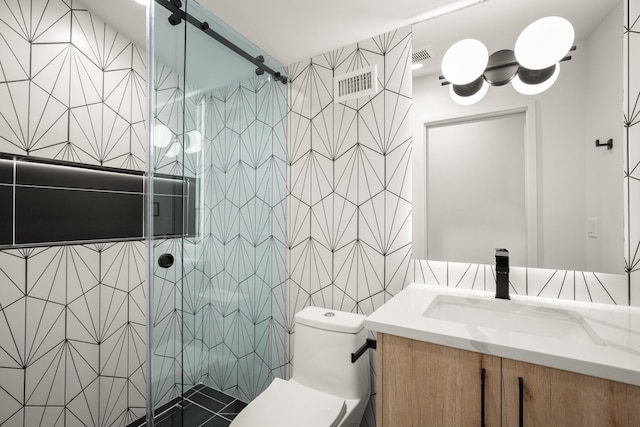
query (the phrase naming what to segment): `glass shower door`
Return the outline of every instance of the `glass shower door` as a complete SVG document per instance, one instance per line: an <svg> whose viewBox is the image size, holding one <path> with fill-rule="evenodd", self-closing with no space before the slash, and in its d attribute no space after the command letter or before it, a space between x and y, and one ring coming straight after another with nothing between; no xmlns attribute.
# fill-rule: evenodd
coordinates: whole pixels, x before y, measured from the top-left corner
<svg viewBox="0 0 640 427"><path fill-rule="evenodd" d="M148 60L149 77L148 90L150 109L149 121L148 168L148 191L149 197L147 217L149 279L147 337L147 419L152 420L156 416L181 404L182 389L183 343L183 319L182 313L184 266L184 245L186 230L182 222L190 217L184 214L191 201L186 201L190 188L184 170L184 95L185 81L183 72L185 59L186 22L173 26L168 21L171 13L157 3L153 2L148 10L151 29Z"/></svg>
<svg viewBox="0 0 640 427"><path fill-rule="evenodd" d="M157 414L170 405L187 404L205 390L226 405L235 401L249 402L275 378L284 376L285 356L285 252L287 87L267 74L257 75L255 66L203 32L204 26L180 22L177 26L169 23L170 12L156 3L154 8L153 33L151 92L149 179L152 189L148 216L153 236L149 241L149 333L148 358L150 365L148 404ZM196 3L189 1L181 7L194 19L214 30L254 57L262 56L274 70L283 68ZM160 265L172 256L173 264Z"/></svg>

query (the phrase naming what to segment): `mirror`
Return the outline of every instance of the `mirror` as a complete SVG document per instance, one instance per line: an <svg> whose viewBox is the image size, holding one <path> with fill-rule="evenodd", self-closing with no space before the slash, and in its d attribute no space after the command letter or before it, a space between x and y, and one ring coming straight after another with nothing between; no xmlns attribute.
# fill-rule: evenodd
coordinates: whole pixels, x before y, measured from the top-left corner
<svg viewBox="0 0 640 427"><path fill-rule="evenodd" d="M413 191L414 202L413 228L414 258L443 261L494 264L495 247L509 248L513 266L616 273L624 272L623 229L623 7L621 0L600 0L596 2L544 0L488 0L480 4L413 25L413 53L427 51L429 57L413 75L413 136L414 140ZM515 91L511 85L490 88L486 96L475 105L463 106L453 101L439 79L442 57L451 44L463 39L474 38L484 42L490 54L502 49L512 49L519 34L528 24L540 18L553 15L565 17L574 25L576 50L570 53L571 59L561 63L559 76L553 87L538 95L525 96ZM521 122L522 146L515 151L516 160L500 160L495 164L508 166L496 178L506 187L514 187L519 206L505 209L507 198L473 188L471 194L463 195L459 181L475 184L489 175L487 168L504 149L492 152L489 142L506 133L502 127L483 135L476 129L467 140L449 133L454 127L488 121L513 114L523 114ZM473 223L481 217L500 218L494 226L500 229L501 223L517 224L525 241L490 239L486 222ZM613 139L613 148L596 147L596 140L604 142ZM484 182L477 187L494 188L499 184ZM439 201L427 202L438 193L446 193ZM430 213L430 206L441 210ZM460 179L463 171L471 175ZM456 217L464 222L451 223Z"/></svg>

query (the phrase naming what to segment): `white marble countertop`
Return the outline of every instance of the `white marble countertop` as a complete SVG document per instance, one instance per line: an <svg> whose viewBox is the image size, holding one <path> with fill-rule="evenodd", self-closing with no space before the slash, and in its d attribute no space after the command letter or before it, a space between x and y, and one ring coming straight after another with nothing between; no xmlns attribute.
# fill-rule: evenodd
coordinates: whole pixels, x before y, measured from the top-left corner
<svg viewBox="0 0 640 427"><path fill-rule="evenodd" d="M640 308L512 295L511 301L494 299L494 293L475 290L464 290L424 284L411 284L365 319L365 327L369 330L512 359L584 374L640 386ZM535 307L570 310L579 313L602 340L599 345L595 343L572 341L569 336L562 339L501 330L495 328L427 318L423 314L438 295L450 295L495 301L506 306L513 303Z"/></svg>

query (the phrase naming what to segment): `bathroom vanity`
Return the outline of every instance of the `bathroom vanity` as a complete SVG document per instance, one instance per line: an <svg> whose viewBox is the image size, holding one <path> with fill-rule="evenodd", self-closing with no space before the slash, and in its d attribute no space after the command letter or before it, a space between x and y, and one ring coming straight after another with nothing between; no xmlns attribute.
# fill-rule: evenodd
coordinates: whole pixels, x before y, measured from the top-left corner
<svg viewBox="0 0 640 427"><path fill-rule="evenodd" d="M366 327L378 333L377 387L377 423L381 427L403 426L639 426L640 419L640 309L526 297L514 295L512 301L496 301L490 292L460 290L435 286L412 284L370 316L365 322Z"/></svg>

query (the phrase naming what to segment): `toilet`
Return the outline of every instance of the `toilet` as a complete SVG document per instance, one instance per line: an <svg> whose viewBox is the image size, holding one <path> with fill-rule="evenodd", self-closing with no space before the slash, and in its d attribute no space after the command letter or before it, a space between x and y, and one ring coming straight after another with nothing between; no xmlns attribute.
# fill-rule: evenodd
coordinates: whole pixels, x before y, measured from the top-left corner
<svg viewBox="0 0 640 427"><path fill-rule="evenodd" d="M293 354L293 370L291 379L287 381L277 378L245 408L241 411L233 421L230 427L359 427L370 395L370 380L368 351L364 353L355 363L351 363L351 356L366 340L366 332L364 328L365 315L344 312L316 307L307 307L296 314L294 318L296 324Z"/></svg>

